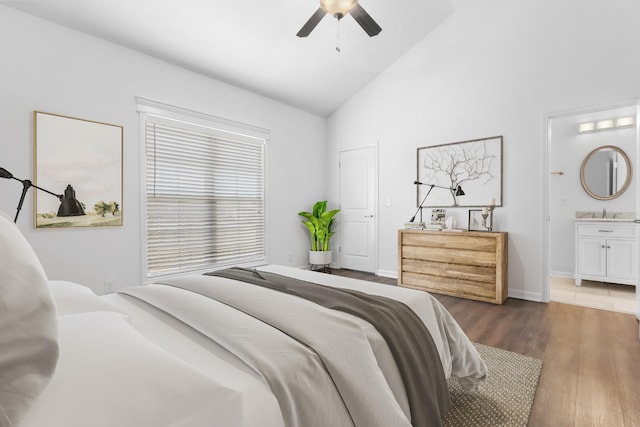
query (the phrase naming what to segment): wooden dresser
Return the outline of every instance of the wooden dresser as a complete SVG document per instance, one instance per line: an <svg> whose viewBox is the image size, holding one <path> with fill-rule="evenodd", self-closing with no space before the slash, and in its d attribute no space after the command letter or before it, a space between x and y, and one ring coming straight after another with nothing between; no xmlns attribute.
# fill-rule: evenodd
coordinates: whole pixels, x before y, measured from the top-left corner
<svg viewBox="0 0 640 427"><path fill-rule="evenodd" d="M507 297L507 232L432 231L401 229L398 234L398 285L427 291L497 304L502 304Z"/></svg>

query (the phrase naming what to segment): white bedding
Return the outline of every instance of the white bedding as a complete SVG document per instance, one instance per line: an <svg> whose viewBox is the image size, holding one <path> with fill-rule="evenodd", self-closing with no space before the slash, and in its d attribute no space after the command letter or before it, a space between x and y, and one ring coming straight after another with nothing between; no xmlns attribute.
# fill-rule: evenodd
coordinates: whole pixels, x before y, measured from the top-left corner
<svg viewBox="0 0 640 427"><path fill-rule="evenodd" d="M362 290L370 293L396 299L406 304L413 309L428 327L437 345L444 370L447 377L451 375L457 377L465 388L472 389L485 379L487 371L486 367L473 346L454 320L435 298L424 292L384 285L287 267L270 265L258 269L333 286ZM270 415L278 414L277 421L270 417L258 417L257 424L250 424L251 419L247 419L248 425L282 425L284 420L279 414L278 405L260 377L254 374L244 366L243 374L249 374L254 382L250 383L242 382L246 388L242 391L247 397L245 410L255 415L251 408L258 405L261 411L270 408ZM404 412L408 413L406 398L403 391L403 385L387 346L375 338L375 330L366 333L372 344L375 355L389 385ZM185 349L190 347L176 346L172 341L175 337L167 341L166 331L159 333L154 322L143 324L132 315L132 321L135 327L145 329L145 334L166 348L182 352L181 357L192 358L194 363L204 363L203 370L211 361L196 358ZM102 298L122 308L135 304L137 310L147 310L155 313L153 317L163 318L168 324L176 323L175 319L144 303L138 302L124 295L111 295ZM208 346L208 353L213 350L235 366L243 366L242 362L230 355L222 348L217 346L202 336L192 331L190 340L196 340L200 346ZM234 377L230 375L225 380L224 384L233 387ZM357 319L364 329L373 329L364 321Z"/></svg>
<svg viewBox="0 0 640 427"><path fill-rule="evenodd" d="M238 391L225 387L184 361L151 343L130 326L125 316L114 311L95 311L84 313L62 315L59 319L60 359L51 381L23 419L20 427L43 427L47 426L74 427L88 426L95 427L189 427L213 425L243 427L243 420L238 415L241 411L241 395Z"/></svg>
<svg viewBox="0 0 640 427"><path fill-rule="evenodd" d="M112 294L99 297L129 315L131 325L152 342L182 359L204 373L215 378L222 385L241 394L241 415L244 427L285 427L277 401L259 375L235 356L222 347L176 319L146 304L132 298L117 294Z"/></svg>
<svg viewBox="0 0 640 427"><path fill-rule="evenodd" d="M55 309L45 272L35 253L10 218L0 212L0 427L14 427L18 424L49 382L58 361L57 322Z"/></svg>
<svg viewBox="0 0 640 427"><path fill-rule="evenodd" d="M262 376L230 351L173 317L130 296L114 294L98 297L86 288L73 283L52 281L50 285L59 314L60 334L60 361L49 385L27 414L21 427L42 427L52 425L69 427L150 426L202 427L206 425L226 427L284 427L286 423L279 403ZM465 388L471 389L483 381L487 373L486 367L473 346L450 315L432 296L423 292L270 264L259 269L337 287L355 289L399 300L413 309L428 327L435 341L446 376L457 376ZM396 400L404 412L408 413L402 382L386 344L375 338L376 332L367 322L357 319L370 338L372 349ZM103 369L115 363L120 369ZM88 370L89 374L77 375L82 369ZM152 396L146 399L138 396Z"/></svg>

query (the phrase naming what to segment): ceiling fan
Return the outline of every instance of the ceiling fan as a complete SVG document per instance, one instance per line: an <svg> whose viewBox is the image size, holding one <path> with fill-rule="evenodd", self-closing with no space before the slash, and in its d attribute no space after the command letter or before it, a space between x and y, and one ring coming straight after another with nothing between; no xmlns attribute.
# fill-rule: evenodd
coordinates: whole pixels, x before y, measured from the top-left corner
<svg viewBox="0 0 640 427"><path fill-rule="evenodd" d="M358 4L358 0L320 0L320 6L307 22L303 26L296 35L299 37L307 37L327 13L334 17L339 21L346 15L350 14L368 35L372 37L380 33L382 29L364 9Z"/></svg>

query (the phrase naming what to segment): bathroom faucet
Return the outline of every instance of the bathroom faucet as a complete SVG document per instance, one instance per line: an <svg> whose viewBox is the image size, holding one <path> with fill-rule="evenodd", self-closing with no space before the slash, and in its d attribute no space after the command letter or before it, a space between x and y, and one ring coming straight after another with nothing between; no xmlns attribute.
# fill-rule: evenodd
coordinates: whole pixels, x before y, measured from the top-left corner
<svg viewBox="0 0 640 427"><path fill-rule="evenodd" d="M602 218L606 218L606 208L603 208Z"/></svg>

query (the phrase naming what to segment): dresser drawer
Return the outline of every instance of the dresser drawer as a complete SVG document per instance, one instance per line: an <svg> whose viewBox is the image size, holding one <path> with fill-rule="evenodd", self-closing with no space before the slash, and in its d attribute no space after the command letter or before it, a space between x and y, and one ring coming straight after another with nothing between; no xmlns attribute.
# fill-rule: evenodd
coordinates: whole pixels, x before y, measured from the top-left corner
<svg viewBox="0 0 640 427"><path fill-rule="evenodd" d="M635 225L594 224L579 224L577 227L577 231L578 237L590 237L613 238L635 238Z"/></svg>

